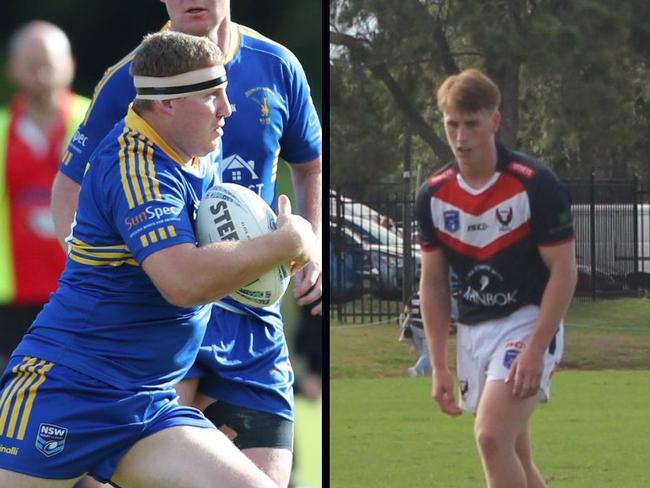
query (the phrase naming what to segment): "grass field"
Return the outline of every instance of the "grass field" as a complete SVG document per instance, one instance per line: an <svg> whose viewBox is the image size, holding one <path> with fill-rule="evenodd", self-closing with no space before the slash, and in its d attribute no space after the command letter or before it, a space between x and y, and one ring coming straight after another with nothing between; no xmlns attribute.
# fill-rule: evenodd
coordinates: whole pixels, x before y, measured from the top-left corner
<svg viewBox="0 0 650 488"><path fill-rule="evenodd" d="M567 333L563 368L554 377L552 403L539 408L533 417L532 430L536 448L536 458L551 487L578 488L650 488L650 471L647 467L647 458L650 453L650 371L650 329L650 299L626 299L593 303L574 303L567 318ZM331 414L330 425L331 487L413 487L474 488L484 486L479 460L472 439L472 417L466 414L455 419L444 416L430 398L430 380L406 378L406 369L415 359L414 354L397 341L397 325L344 327L333 323L330 336L330 378Z"/></svg>
<svg viewBox="0 0 650 488"><path fill-rule="evenodd" d="M296 401L296 411L295 442L297 478L300 486L312 488L321 488L322 484L322 406L320 401L314 402L298 397Z"/></svg>

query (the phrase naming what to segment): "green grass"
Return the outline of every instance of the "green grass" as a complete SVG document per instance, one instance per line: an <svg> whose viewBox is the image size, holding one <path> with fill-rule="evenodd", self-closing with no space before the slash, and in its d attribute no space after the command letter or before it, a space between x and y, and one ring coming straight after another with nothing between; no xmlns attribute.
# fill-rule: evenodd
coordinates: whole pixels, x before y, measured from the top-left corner
<svg viewBox="0 0 650 488"><path fill-rule="evenodd" d="M565 349L561 370L554 376L551 403L538 409L533 417L532 428L536 459L551 488L639 488L650 486L650 470L646 468L650 433L650 372L641 370L650 369L650 299L623 299L607 301L574 303L567 315ZM395 324L364 326L333 323L330 330L331 458L331 487L352 488L403 486L407 487L476 488L484 485L479 459L472 439L472 417L466 414L457 419L444 416L430 397L431 383L429 379L406 378L406 368L414 363L416 355L404 344L397 342L399 327ZM455 342L451 337L449 356L453 362Z"/></svg>
<svg viewBox="0 0 650 488"><path fill-rule="evenodd" d="M331 383L331 486L338 488L376 487L441 488L474 488L483 486L483 477L472 437L472 417L466 414L458 418L445 417L430 398L430 383L427 379L386 378L382 379L339 379ZM648 406L650 402L650 373L614 371L562 371L554 377L551 403L537 409L532 422L532 433L537 463L552 488L639 488L650 486L650 472L647 468L648 440L650 433Z"/></svg>
<svg viewBox="0 0 650 488"><path fill-rule="evenodd" d="M590 303L573 303L566 318L565 351L561 368L596 370L601 369L650 369L650 299L622 299ZM362 325L347 325L333 322L330 331L330 378L358 378L403 377L407 369L416 359L406 344L396 342L400 331L396 323L366 326ZM455 356L455 338L449 340L449 358L452 369Z"/></svg>
<svg viewBox="0 0 650 488"><path fill-rule="evenodd" d="M297 464L297 477L301 487L320 488L322 484L322 406L320 401L312 402L297 396L296 404L295 445Z"/></svg>

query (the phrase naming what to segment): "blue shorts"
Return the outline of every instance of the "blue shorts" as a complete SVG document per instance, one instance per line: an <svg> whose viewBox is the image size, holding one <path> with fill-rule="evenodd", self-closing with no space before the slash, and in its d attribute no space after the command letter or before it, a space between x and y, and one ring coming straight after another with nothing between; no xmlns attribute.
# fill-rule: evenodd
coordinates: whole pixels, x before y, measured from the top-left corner
<svg viewBox="0 0 650 488"><path fill-rule="evenodd" d="M104 483L111 478L121 457L139 440L167 428L184 425L215 428L197 409L179 406L174 389L135 392L120 390L65 366L26 356L14 356L10 360L0 382L0 468L42 478L55 479L70 479L78 477L87 472Z"/></svg>
<svg viewBox="0 0 650 488"><path fill-rule="evenodd" d="M221 399L233 405L278 415L291 421L294 421L294 410L293 389L294 375L289 359L286 341L280 319L275 325L251 315L234 312L214 305L203 342L194 365L185 378L200 377L199 391L216 399Z"/></svg>

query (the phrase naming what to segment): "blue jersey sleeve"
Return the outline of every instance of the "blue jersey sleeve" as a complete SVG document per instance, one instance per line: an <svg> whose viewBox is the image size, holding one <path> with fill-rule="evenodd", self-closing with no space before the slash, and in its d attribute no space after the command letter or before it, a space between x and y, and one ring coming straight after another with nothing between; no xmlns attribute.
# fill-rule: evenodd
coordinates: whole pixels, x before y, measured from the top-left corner
<svg viewBox="0 0 650 488"><path fill-rule="evenodd" d="M134 258L140 265L150 254L174 245L185 243L195 243L196 240L189 211L185 202L183 186L168 174L164 174L157 177L144 176L141 181L144 185L149 184L152 190L158 193L152 200L137 202L131 200L125 191L121 191L116 200L114 220L116 227Z"/></svg>
<svg viewBox="0 0 650 488"><path fill-rule="evenodd" d="M179 174L170 169L158 169L152 164L137 164L128 169L124 162L120 161L119 170L117 164L107 175L106 185L110 187L108 195L113 204L108 207L110 213L107 217L120 235L137 263L141 264L151 253L182 243L196 243L192 222L193 206L188 198L188 189Z"/></svg>
<svg viewBox="0 0 650 488"><path fill-rule="evenodd" d="M322 136L321 125L312 99L310 95L310 90L305 73L298 59L288 51L284 59L289 71L288 76L289 84L288 89L289 117L286 129L281 140L281 158L290 163L300 163L310 161L321 155L322 147Z"/></svg>
<svg viewBox="0 0 650 488"><path fill-rule="evenodd" d="M99 143L122 118L126 115L129 105L135 96L135 90L129 70L133 54L131 53L115 65L107 70L103 78L96 87L91 105L85 118L73 136L64 155L60 168L61 172L76 182L81 184L87 163L92 153Z"/></svg>

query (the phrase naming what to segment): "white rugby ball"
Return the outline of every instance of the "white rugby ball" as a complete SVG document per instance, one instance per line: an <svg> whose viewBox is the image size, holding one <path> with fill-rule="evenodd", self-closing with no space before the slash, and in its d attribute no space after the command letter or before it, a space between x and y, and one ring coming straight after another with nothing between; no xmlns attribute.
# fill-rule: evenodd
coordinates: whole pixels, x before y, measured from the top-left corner
<svg viewBox="0 0 650 488"><path fill-rule="evenodd" d="M196 222L196 232L199 245L230 240L248 240L271 232L277 228L275 213L259 195L244 186L231 183L220 183L206 192L198 207ZM290 279L290 273L286 266L281 265L229 295L235 300L246 305L261 307L273 305L282 297L288 286Z"/></svg>

